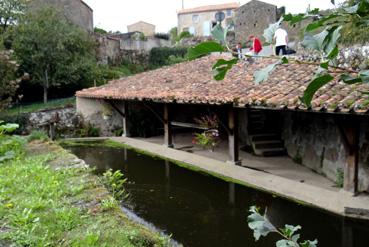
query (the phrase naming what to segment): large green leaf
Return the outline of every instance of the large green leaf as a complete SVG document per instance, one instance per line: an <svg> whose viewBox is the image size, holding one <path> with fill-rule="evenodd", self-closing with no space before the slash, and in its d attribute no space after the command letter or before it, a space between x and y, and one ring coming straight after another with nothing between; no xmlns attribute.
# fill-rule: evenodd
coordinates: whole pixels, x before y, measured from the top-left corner
<svg viewBox="0 0 369 247"><path fill-rule="evenodd" d="M222 52L224 51L224 47L218 43L213 41L207 41L209 42L204 42L194 47L189 48L188 53L188 57L191 61L192 60L201 56L209 54L213 52Z"/></svg>
<svg viewBox="0 0 369 247"><path fill-rule="evenodd" d="M289 240L280 240L276 243L276 247L300 247L299 244L293 241Z"/></svg>
<svg viewBox="0 0 369 247"><path fill-rule="evenodd" d="M8 123L4 125L0 125L0 133L10 133L14 132L18 127L19 129L19 125L18 124Z"/></svg>
<svg viewBox="0 0 369 247"><path fill-rule="evenodd" d="M301 44L304 48L315 49L313 50L321 51L323 50L323 46L325 38L326 38L329 33L327 30L323 30L323 31L315 35L313 35L309 34L305 35L304 39Z"/></svg>
<svg viewBox="0 0 369 247"><path fill-rule="evenodd" d="M266 237L269 233L273 232L277 232L277 230L270 222L266 217L264 214L264 216L260 214L259 210L255 206L251 206L249 210L250 214L247 219L249 228L253 230L254 232L254 237L256 241L262 236Z"/></svg>
<svg viewBox="0 0 369 247"><path fill-rule="evenodd" d="M213 70L217 71L214 77L215 80L223 80L228 71L233 67L233 65L237 63L238 59L236 58L230 60L220 59L213 65Z"/></svg>
<svg viewBox="0 0 369 247"><path fill-rule="evenodd" d="M369 70L363 70L365 71L360 71L358 75L357 76L353 76L349 74L343 74L340 76L340 80L341 80L345 83L350 85L358 83L369 83Z"/></svg>
<svg viewBox="0 0 369 247"><path fill-rule="evenodd" d="M269 78L270 73L272 73L276 67L277 65L281 64L281 61L278 61L278 62L271 64L264 68L260 70L254 72L254 80L255 84L259 85L261 83L265 81Z"/></svg>
<svg viewBox="0 0 369 247"><path fill-rule="evenodd" d="M304 92L302 99L303 103L308 107L312 106L311 105L311 102L316 92L322 87L334 79L334 78L332 75L328 74L324 74L320 75L317 75L310 83Z"/></svg>
<svg viewBox="0 0 369 247"><path fill-rule="evenodd" d="M225 43L226 41L226 32L220 24L217 24L211 31L211 33L214 38L221 43Z"/></svg>
<svg viewBox="0 0 369 247"><path fill-rule="evenodd" d="M318 241L316 240L312 241L309 240L305 241L302 243L300 243L300 246L303 247L317 247Z"/></svg>
<svg viewBox="0 0 369 247"><path fill-rule="evenodd" d="M318 20L311 23L306 26L305 30L306 32L310 32L315 30L319 28L324 26L327 21L334 19L340 16L336 14L332 14L321 18Z"/></svg>
<svg viewBox="0 0 369 247"><path fill-rule="evenodd" d="M326 37L324 41L324 51L328 56L329 57L333 57L333 58L338 55L339 51L337 47L338 43L339 40L341 36L341 32L342 26L334 26L330 28L329 27L328 32L329 33Z"/></svg>
<svg viewBox="0 0 369 247"><path fill-rule="evenodd" d="M266 42L270 44L274 43L273 42L274 35L276 31L280 25L280 24L283 20L282 17L279 21L273 24L270 24L268 28L264 30L264 34L263 35L265 39Z"/></svg>

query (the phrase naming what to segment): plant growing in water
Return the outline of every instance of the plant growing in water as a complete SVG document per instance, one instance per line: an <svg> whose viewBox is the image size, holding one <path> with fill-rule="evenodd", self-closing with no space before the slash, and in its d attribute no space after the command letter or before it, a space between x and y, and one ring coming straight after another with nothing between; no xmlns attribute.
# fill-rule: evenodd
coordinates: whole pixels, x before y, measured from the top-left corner
<svg viewBox="0 0 369 247"><path fill-rule="evenodd" d="M122 173L118 170L114 172L110 169L104 173L101 179L102 182L112 194L115 199L120 200L126 199L129 195L126 190L125 191L124 185L127 181L127 180Z"/></svg>
<svg viewBox="0 0 369 247"><path fill-rule="evenodd" d="M308 240L302 241L300 239L300 234L297 234L297 231L301 229L301 226L294 226L285 224L284 228L279 229L272 224L268 219L265 212L263 216L258 207L252 206L249 210L250 214L247 219L249 228L253 230L255 239L257 242L261 236L265 237L270 233L275 233L281 235L282 239L276 242L276 247L317 247L318 241L316 240L312 241Z"/></svg>

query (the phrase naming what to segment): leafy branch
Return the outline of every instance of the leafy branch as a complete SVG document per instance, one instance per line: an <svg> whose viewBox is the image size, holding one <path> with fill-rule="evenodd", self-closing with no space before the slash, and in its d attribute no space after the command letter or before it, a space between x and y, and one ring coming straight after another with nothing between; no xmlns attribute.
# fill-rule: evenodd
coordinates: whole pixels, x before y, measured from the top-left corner
<svg viewBox="0 0 369 247"><path fill-rule="evenodd" d="M285 225L283 228L277 229L268 219L265 212L264 216L260 213L260 209L252 205L249 210L250 214L247 219L249 228L254 231L254 237L257 242L261 236L265 237L271 233L275 233L281 236L283 238L276 242L276 247L317 247L318 241L316 240L312 241L308 240L302 241L300 239L300 234L296 234L298 230L301 230L301 226Z"/></svg>
<svg viewBox="0 0 369 247"><path fill-rule="evenodd" d="M299 14L295 15L289 14L284 15L278 22L270 25L264 32L264 37L267 43L272 43L274 34L280 23L285 22L292 26L305 20L313 20L304 28L304 38L301 44L304 48L314 50L320 54L320 63L316 64L317 68L312 79L302 95L301 100L307 107L311 107L311 103L316 92L324 86L334 80L336 71L330 68L336 68L336 59L339 53L339 43L341 39L341 31L344 25L351 23L358 27L366 27L369 23L369 0L357 0L352 6L346 5L326 15L321 15L319 9L315 9L305 14ZM190 59L196 58L212 52L229 52L234 55L236 55L229 47L226 41L227 33L227 29L223 30L221 26L217 25L212 31L212 35L218 42L213 41L200 44L197 46L189 49ZM283 57L280 60L254 73L254 79L256 84L266 81L271 73L281 64L286 64L292 61L299 63L309 63L295 58L294 59ZM369 70L359 71L345 70L338 79L349 85L359 83L369 83ZM239 58L234 58L230 60L221 59L217 61L213 68L215 72L214 78L217 80L223 80L227 73L237 62ZM251 55L243 55L246 57L254 57Z"/></svg>

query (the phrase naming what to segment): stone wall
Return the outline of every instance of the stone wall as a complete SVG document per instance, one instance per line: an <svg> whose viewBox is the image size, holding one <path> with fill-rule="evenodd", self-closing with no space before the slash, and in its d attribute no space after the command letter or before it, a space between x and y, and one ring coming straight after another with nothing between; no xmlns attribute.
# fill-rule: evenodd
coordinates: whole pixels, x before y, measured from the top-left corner
<svg viewBox="0 0 369 247"><path fill-rule="evenodd" d="M29 4L31 11L36 10L49 5L54 7L58 9L63 12L67 19L76 25L87 31L92 32L93 30L93 11L87 4L80 0L31 0Z"/></svg>
<svg viewBox="0 0 369 247"><path fill-rule="evenodd" d="M253 0L237 9L235 20L235 25L236 41L243 43L247 41L250 35L255 35L262 38L265 29L268 28L269 24L275 23L278 19L277 18L277 7L274 5L268 4L257 0Z"/></svg>
<svg viewBox="0 0 369 247"><path fill-rule="evenodd" d="M110 105L103 100L92 99L77 97L77 113L82 116L84 120L88 122L94 126L100 128L100 136L112 136L114 132L118 130L123 128L123 120L121 115ZM123 105L117 102L116 106L122 110L123 110Z"/></svg>
<svg viewBox="0 0 369 247"><path fill-rule="evenodd" d="M73 107L67 107L63 108L55 109L35 112L28 114L28 120L25 127L26 132L29 133L36 129L42 130L49 131L49 124L55 121L56 130L57 134L65 136L71 136L82 121L82 118L76 114L76 109Z"/></svg>
<svg viewBox="0 0 369 247"><path fill-rule="evenodd" d="M140 40L128 39L120 40L120 49L123 50L143 50L147 52L149 52L152 48L161 47L170 47L171 45L171 41L162 39L154 38L147 38L147 40Z"/></svg>
<svg viewBox="0 0 369 247"><path fill-rule="evenodd" d="M364 45L356 45L349 47L341 47L340 53L337 57L337 65L340 67L358 69L369 69L369 44ZM320 61L320 56L314 51L308 49L304 49L300 45L297 50L297 54L296 55L299 59L303 60L312 61L316 61L316 62Z"/></svg>
<svg viewBox="0 0 369 247"><path fill-rule="evenodd" d="M342 135L333 117L324 114L302 113L296 113L290 112L284 114L284 129L282 136L289 156L297 162L325 176L332 181L336 181L339 171L342 171L346 162L347 153L345 149ZM360 138L359 183L359 191L369 191L369 124L365 122L361 123Z"/></svg>

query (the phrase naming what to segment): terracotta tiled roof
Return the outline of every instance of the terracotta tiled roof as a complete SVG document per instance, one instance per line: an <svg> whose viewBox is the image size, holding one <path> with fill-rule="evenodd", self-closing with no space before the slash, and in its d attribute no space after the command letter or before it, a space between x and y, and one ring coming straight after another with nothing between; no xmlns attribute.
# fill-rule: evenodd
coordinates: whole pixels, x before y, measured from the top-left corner
<svg viewBox="0 0 369 247"><path fill-rule="evenodd" d="M201 12L218 11L230 9L234 9L239 8L240 5L238 3L234 2L232 3L221 4L215 5L211 5L203 6L192 8L185 9L181 10L178 11L178 14L197 13Z"/></svg>
<svg viewBox="0 0 369 247"><path fill-rule="evenodd" d="M281 65L272 73L267 81L259 85L254 84L253 72L274 62L272 59L257 58L254 63L240 62L229 72L223 81L216 81L212 78L213 74L211 67L219 57L214 55L205 57L199 59L170 66L113 81L106 85L99 87L87 89L77 92L78 97L106 99L146 100L158 102L168 102L202 104L233 104L239 107L249 106L281 109L308 110L301 103L299 99L312 77L316 69L315 65L292 63L285 65ZM319 111L357 113L366 113L369 109L369 96L363 95L361 91L369 91L369 85L346 85L336 79L318 91L312 103L312 111ZM337 77L342 71L335 69Z"/></svg>

